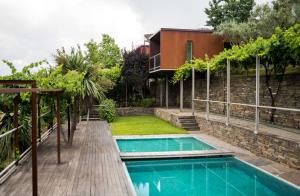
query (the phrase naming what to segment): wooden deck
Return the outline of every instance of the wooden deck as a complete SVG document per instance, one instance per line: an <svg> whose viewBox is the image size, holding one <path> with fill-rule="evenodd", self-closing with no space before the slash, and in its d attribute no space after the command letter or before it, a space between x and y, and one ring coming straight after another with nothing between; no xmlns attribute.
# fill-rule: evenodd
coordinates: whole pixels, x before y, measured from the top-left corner
<svg viewBox="0 0 300 196"><path fill-rule="evenodd" d="M94 121L87 122L83 122L79 124L78 129L75 133L72 148L62 144L61 158L63 162L59 165L56 164L56 132L52 133L48 139L38 147L38 187L39 195L49 195L53 196L60 195L78 195L82 196L87 195L119 195L133 195L118 152L112 138L109 127L106 122ZM21 165L18 169L4 184L0 185L0 195L9 195L24 196L32 194L31 173L31 163L28 161Z"/></svg>

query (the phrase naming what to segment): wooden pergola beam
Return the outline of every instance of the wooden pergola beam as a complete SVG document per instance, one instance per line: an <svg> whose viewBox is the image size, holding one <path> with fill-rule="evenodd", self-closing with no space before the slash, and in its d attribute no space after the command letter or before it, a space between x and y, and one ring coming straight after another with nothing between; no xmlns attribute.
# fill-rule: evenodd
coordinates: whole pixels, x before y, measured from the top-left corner
<svg viewBox="0 0 300 196"><path fill-rule="evenodd" d="M15 85L26 84L31 85L31 88L0 88L0 93L6 93L4 94L11 93L9 94L15 93L19 94L20 93L28 92L32 94L31 98L32 116L32 149L31 147L32 155L32 196L38 196L38 185L37 162L37 109L38 101L37 103L38 94L49 93L55 93L56 97L57 106L56 110L57 126L57 158L58 164L61 162L60 157L60 103L59 94L64 91L61 89L41 89L37 88L36 81L34 80L0 80L0 85ZM18 104L17 100L14 100L14 115L15 113L14 122L14 127L18 127ZM16 135L19 131L15 131L15 145L19 144L18 143L18 135Z"/></svg>

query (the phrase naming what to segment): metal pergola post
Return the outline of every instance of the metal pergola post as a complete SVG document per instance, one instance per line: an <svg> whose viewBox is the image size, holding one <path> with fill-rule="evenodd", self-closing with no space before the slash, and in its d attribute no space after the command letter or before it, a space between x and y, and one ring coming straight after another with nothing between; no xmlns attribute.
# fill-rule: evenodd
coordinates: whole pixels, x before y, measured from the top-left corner
<svg viewBox="0 0 300 196"><path fill-rule="evenodd" d="M226 109L227 110L226 115L226 123L227 127L229 125L230 117L230 62L228 58L227 61L227 94Z"/></svg>
<svg viewBox="0 0 300 196"><path fill-rule="evenodd" d="M180 110L182 113L183 109L183 79L181 79L180 82Z"/></svg>
<svg viewBox="0 0 300 196"><path fill-rule="evenodd" d="M31 142L32 170L32 194L33 196L37 196L38 194L38 186L37 163L37 122L38 118L37 113L38 105L37 107L38 102L37 97L38 99L38 93L49 93L54 92L58 94L64 90L60 89L39 89L38 90L37 85L35 80L0 80L0 85L31 85L31 88L0 88L0 93L15 93L19 94L24 92L31 93L31 107L32 115L31 119L32 127ZM14 126L17 126L17 119L18 107L17 105L19 101L19 97L17 97L14 101ZM60 118L58 115L57 123L59 123L58 126L58 130L60 133ZM60 143L58 143L58 153L60 153ZM58 101L58 114L60 110L59 101L58 99ZM18 131L17 129L22 126L19 126L12 130ZM57 161L60 162L60 160Z"/></svg>
<svg viewBox="0 0 300 196"><path fill-rule="evenodd" d="M34 91L32 93L31 103L32 101L32 194L33 196L37 196L38 194L38 184L37 165L37 93L38 92ZM32 84L32 88L36 88L36 82L33 82Z"/></svg>
<svg viewBox="0 0 300 196"><path fill-rule="evenodd" d="M56 103L57 101L56 108L57 106L56 110L57 126L57 161L59 165L61 161L60 152L60 132L61 126L60 111L60 98L59 93L56 93Z"/></svg>
<svg viewBox="0 0 300 196"><path fill-rule="evenodd" d="M13 123L14 127L16 130L14 133L14 142L15 152L13 153L16 153L17 149L20 153L19 144L19 133L18 126L19 128L18 118L19 102L19 94L14 98L13 103L13 108L14 114Z"/></svg>
<svg viewBox="0 0 300 196"><path fill-rule="evenodd" d="M38 111L38 115L37 113L38 119L38 138L40 142L41 140L41 108L40 104L41 100L41 96L39 96L37 97Z"/></svg>
<svg viewBox="0 0 300 196"><path fill-rule="evenodd" d="M193 64L192 66L192 93L191 98L192 96L192 103L191 101L192 105L192 115L194 115L195 111L194 101L195 95L195 68Z"/></svg>
<svg viewBox="0 0 300 196"><path fill-rule="evenodd" d="M208 64L207 69L207 91L206 106L206 120L209 120L209 101L210 97L209 93L210 89L210 64Z"/></svg>
<svg viewBox="0 0 300 196"><path fill-rule="evenodd" d="M256 99L255 116L255 129L254 133L257 134L259 130L259 112L260 96L260 60L257 54L256 59Z"/></svg>

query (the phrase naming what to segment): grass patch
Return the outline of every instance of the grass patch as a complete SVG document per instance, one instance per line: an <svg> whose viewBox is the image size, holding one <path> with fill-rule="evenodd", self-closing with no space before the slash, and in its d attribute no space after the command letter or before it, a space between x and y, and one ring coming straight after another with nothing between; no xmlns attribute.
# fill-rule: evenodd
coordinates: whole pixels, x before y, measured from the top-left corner
<svg viewBox="0 0 300 196"><path fill-rule="evenodd" d="M110 123L112 130L113 135L141 135L160 134L182 134L187 133L187 131L181 128L176 127L165 121L153 116L128 116L124 117L118 117L118 119L114 122Z"/></svg>

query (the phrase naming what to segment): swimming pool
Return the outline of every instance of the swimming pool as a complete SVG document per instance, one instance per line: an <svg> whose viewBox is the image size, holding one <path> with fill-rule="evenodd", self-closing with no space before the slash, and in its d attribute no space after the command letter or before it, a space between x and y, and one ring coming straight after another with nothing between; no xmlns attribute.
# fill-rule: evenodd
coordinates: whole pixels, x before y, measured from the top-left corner
<svg viewBox="0 0 300 196"><path fill-rule="evenodd" d="M204 150L210 150L215 149L215 148L193 137L165 137L163 138L136 138L120 139L116 139L117 144L119 148L120 152L160 152L179 151L183 151Z"/></svg>
<svg viewBox="0 0 300 196"><path fill-rule="evenodd" d="M200 158L178 159L165 159L130 161L125 162L127 169L135 190L138 196L181 196L204 195L209 196L228 195L251 195L255 196L278 195L292 196L300 195L300 189L297 187L275 177L235 158L231 157L221 158Z"/></svg>

